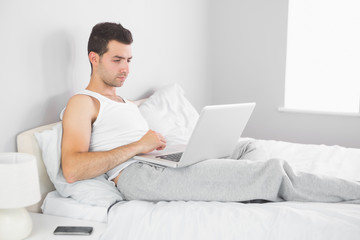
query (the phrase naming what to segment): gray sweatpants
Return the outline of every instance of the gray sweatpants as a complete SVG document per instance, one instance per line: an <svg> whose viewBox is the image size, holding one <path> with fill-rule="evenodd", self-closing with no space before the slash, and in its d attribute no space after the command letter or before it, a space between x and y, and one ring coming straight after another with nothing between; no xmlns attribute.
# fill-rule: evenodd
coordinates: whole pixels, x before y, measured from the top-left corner
<svg viewBox="0 0 360 240"><path fill-rule="evenodd" d="M211 159L183 168L168 168L151 165L147 163L135 163L124 169L118 180L117 187L127 200L148 200L152 201L171 200L191 200L214 201L245 201L261 199L271 201L302 201L333 202L352 201L357 204L360 199L360 183L348 181L331 177L298 172L294 172L287 162L277 159L271 159L267 161L259 161L239 159ZM246 151L240 153L246 156Z"/></svg>

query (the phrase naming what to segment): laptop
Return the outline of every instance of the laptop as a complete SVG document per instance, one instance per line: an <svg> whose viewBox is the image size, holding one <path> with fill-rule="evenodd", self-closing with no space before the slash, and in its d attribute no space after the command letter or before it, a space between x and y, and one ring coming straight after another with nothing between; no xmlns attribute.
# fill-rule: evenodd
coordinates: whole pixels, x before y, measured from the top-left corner
<svg viewBox="0 0 360 240"><path fill-rule="evenodd" d="M197 163L201 161L209 159L224 158L230 156L235 148L238 141L255 107L256 103L244 103L240 104L232 104L207 106L203 108L189 140L186 145L167 146L162 152L156 150L150 153L137 155L133 159L147 162L158 165L176 168L179 167L183 167Z"/></svg>

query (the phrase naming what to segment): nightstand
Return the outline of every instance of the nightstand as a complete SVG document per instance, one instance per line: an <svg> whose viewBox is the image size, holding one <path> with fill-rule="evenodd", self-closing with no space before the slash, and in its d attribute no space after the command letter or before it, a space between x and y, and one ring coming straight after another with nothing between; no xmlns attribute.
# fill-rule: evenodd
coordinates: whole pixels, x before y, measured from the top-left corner
<svg viewBox="0 0 360 240"><path fill-rule="evenodd" d="M30 213L33 223L33 228L31 233L27 240L64 240L62 239L71 240L98 240L100 236L104 231L107 224L98 222L81 220L69 218L55 216L37 213ZM53 232L57 226L92 226L93 230L92 234L88 236L61 235L54 235Z"/></svg>

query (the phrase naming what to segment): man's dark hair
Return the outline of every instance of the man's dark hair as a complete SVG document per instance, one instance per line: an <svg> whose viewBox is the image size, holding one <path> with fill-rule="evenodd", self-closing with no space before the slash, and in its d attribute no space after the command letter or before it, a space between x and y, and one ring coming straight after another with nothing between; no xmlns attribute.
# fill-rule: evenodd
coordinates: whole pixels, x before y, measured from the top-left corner
<svg viewBox="0 0 360 240"><path fill-rule="evenodd" d="M103 22L105 23L100 23L94 26L90 35L88 43L88 55L92 51L100 55L100 56L107 52L107 46L109 41L114 40L124 44L132 44L133 40L131 32L120 24L107 22Z"/></svg>

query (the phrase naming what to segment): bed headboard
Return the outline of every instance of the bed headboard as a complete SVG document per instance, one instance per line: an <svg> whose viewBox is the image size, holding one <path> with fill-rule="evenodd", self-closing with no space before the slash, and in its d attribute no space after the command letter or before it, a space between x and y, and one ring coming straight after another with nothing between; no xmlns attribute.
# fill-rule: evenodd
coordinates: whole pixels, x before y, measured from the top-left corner
<svg viewBox="0 0 360 240"><path fill-rule="evenodd" d="M34 132L41 132L50 129L58 123L54 123L35 128L21 133L17 137L17 146L18 152L33 154L36 157L39 176L41 199L38 203L26 208L31 212L41 212L41 206L46 195L51 191L55 190L55 188L48 176L45 166L43 162L41 150L35 137Z"/></svg>

